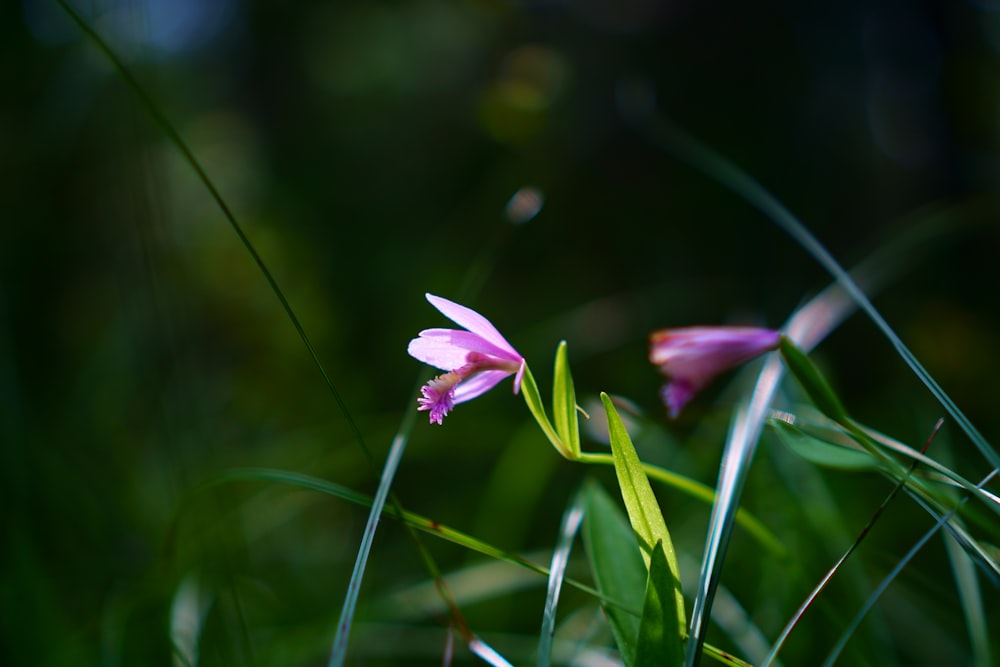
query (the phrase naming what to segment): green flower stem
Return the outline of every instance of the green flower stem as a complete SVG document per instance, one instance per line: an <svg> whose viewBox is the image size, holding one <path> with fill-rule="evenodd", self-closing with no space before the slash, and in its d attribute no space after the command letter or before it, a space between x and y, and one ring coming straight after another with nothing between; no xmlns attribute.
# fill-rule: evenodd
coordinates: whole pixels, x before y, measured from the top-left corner
<svg viewBox="0 0 1000 667"><path fill-rule="evenodd" d="M586 453L574 450L571 445L563 440L548 417L535 380L527 364L521 384L521 393L530 412L546 437L561 456L570 461L614 467L614 460L611 454L601 453ZM709 504L714 501L715 493L710 487L687 477L647 463L641 463L648 477ZM736 520L766 549L776 557L783 558L787 557L787 550L777 537L772 533L757 519L741 509L737 513ZM561 369L557 361L557 374L561 370L569 377L568 369L563 359ZM560 351L564 355L564 345ZM572 387L571 379L567 382Z"/></svg>
<svg viewBox="0 0 1000 667"><path fill-rule="evenodd" d="M550 442L563 457L571 461L576 459L576 455L572 450L570 446L563 442L546 414L544 405L541 398L535 381L529 367L526 364L521 385L521 392L529 410L543 432Z"/></svg>
<svg viewBox="0 0 1000 667"><path fill-rule="evenodd" d="M684 476L654 465L642 462L643 469L649 478L676 489L690 496L710 504L714 501L715 494L711 487ZM760 521L741 508L737 513L736 520L745 529L764 547L775 556L782 558L788 557L787 550L777 537L766 528ZM601 453L582 453L577 461L587 464L614 466L613 455Z"/></svg>

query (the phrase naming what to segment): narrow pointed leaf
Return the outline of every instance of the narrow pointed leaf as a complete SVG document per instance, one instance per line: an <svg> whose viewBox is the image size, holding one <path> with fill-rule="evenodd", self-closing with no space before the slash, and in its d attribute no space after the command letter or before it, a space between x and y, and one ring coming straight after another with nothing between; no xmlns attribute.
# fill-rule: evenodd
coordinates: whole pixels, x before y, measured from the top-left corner
<svg viewBox="0 0 1000 667"><path fill-rule="evenodd" d="M416 412L410 411L404 418L399 430L393 440L383 470L379 485L372 503L362 540L357 553L354 567L342 607L328 662L329 667L339 667L345 663L349 637L353 622L354 614L374 538L398 467L406 448L415 420Z"/></svg>
<svg viewBox="0 0 1000 667"><path fill-rule="evenodd" d="M373 499L336 483L290 471L262 468L241 468L230 470L218 476L197 490L201 492L219 485L239 481L273 482L313 491L359 505L371 507ZM382 511L388 518L399 520L416 529L488 557L510 563L516 566L525 568L544 576L548 575L547 569L525 558L509 552L424 516L405 510L398 512L394 509L388 510ZM565 583L585 593L609 601L608 596L601 596L598 591L573 579L563 578ZM614 599L610 599L609 607L619 602ZM175 518L175 523L181 519L179 514ZM639 609L641 602L634 607ZM173 531L178 530L175 524Z"/></svg>
<svg viewBox="0 0 1000 667"><path fill-rule="evenodd" d="M469 651L493 667L512 667L512 664L488 644L478 637L473 637L468 643L468 647Z"/></svg>
<svg viewBox="0 0 1000 667"><path fill-rule="evenodd" d="M780 350L788 370L797 380L817 408L831 419L842 424L849 423L848 415L839 398L820 371L804 352L787 338L782 336Z"/></svg>
<svg viewBox="0 0 1000 667"><path fill-rule="evenodd" d="M637 644L636 663L637 667L663 667L680 665L683 660L683 645L680 630L680 622L676 615L677 608L674 602L674 579L663 548L663 543L658 541L655 545L651 555L642 616L640 622Z"/></svg>
<svg viewBox="0 0 1000 667"><path fill-rule="evenodd" d="M585 501L584 494L581 492L576 494L571 505L565 511L560 528L559 537L551 561L538 655L537 663L538 667L548 667L551 663L551 653L557 606L562 585L569 559L571 548L582 521Z"/></svg>
<svg viewBox="0 0 1000 667"><path fill-rule="evenodd" d="M602 595L620 601L624 607L603 605L611 630L626 665L634 664L640 619L639 613L643 606L644 585L647 574L634 533L626 517L615 502L601 486L592 480L588 480L584 487L585 509L583 528L583 537L588 559L596 587Z"/></svg>
<svg viewBox="0 0 1000 667"><path fill-rule="evenodd" d="M945 538L945 544L963 611L972 649L972 657L971 664L975 667L986 667L993 664L987 618L984 609L983 600L976 572L974 560L967 555L955 540Z"/></svg>
<svg viewBox="0 0 1000 667"><path fill-rule="evenodd" d="M680 574L675 551L665 522L645 472L628 434L609 396L602 392L601 397L607 415L612 452L615 462L615 468L625 505L633 528L638 538L645 563L648 569L654 544L662 542L669 568L674 578L674 587L677 612L676 616L682 631L685 624L684 600L680 584Z"/></svg>
<svg viewBox="0 0 1000 667"><path fill-rule="evenodd" d="M690 629L685 654L685 666L691 667L697 663L702 651L707 624L715 593L719 583L722 562L728 548L737 509L765 419L783 372L783 365L777 357L772 355L767 360L745 405L740 405L734 416L723 452L716 492L716 497L709 522L700 574L692 609Z"/></svg>
<svg viewBox="0 0 1000 667"><path fill-rule="evenodd" d="M677 473L645 462L643 468L648 478L684 493L702 502L712 504L716 496L714 489L702 483ZM761 546L768 550L775 557L784 558L788 557L788 551L776 536L758 519L740 507L735 516L735 520L755 538ZM614 465L614 456L602 453L581 453L580 462L600 465Z"/></svg>
<svg viewBox="0 0 1000 667"><path fill-rule="evenodd" d="M737 165L698 140L665 120L646 113L641 116L633 109L624 108L632 116L631 121L640 125L650 139L674 155L717 181L756 208L792 238L828 272L851 301L871 319L891 344L900 357L947 411L994 468L1000 469L1000 454L985 438L919 361L875 307L859 283L800 221L770 192Z"/></svg>
<svg viewBox="0 0 1000 667"><path fill-rule="evenodd" d="M535 381L530 370L526 365L522 382L521 391L527 407L550 442L563 457L569 460L574 460L573 452L562 440L548 418Z"/></svg>
<svg viewBox="0 0 1000 667"><path fill-rule="evenodd" d="M872 591L868 598L845 629L823 663L823 667L832 667L837 661L842 651L865 617L888 587L923 547L942 527L949 528L958 509L970 499L968 495L959 500L957 505L938 517L936 524L929 529L898 562L892 569ZM979 486L984 486L997 475L998 470L994 469L980 482ZM952 526L948 533L958 541L959 537ZM917 502L923 504L920 499L916 498Z"/></svg>
<svg viewBox="0 0 1000 667"><path fill-rule="evenodd" d="M782 419L770 419L769 424L780 441L797 455L813 464L834 469L859 471L876 469L878 465L868 453L833 441L839 433L829 432L830 439L824 439Z"/></svg>
<svg viewBox="0 0 1000 667"><path fill-rule="evenodd" d="M555 364L553 386L553 415L555 423L555 428L562 441L572 453L574 460L579 458L581 450L575 390L567 359L567 347L566 342L562 341L557 350Z"/></svg>

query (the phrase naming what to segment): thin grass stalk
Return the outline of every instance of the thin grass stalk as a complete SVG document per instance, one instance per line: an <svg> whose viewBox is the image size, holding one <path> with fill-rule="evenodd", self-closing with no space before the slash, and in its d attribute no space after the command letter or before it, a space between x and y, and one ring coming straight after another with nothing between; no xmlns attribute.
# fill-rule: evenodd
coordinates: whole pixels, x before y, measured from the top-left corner
<svg viewBox="0 0 1000 667"><path fill-rule="evenodd" d="M716 491L707 485L656 465L642 462L643 470L650 479L671 487L696 499L710 504L715 501ZM737 509L736 521L766 549L774 556L780 558L788 558L788 551L780 541L759 519L742 509ZM583 463L599 465L614 466L614 459L612 455L603 453L582 453L578 460Z"/></svg>
<svg viewBox="0 0 1000 667"><path fill-rule="evenodd" d="M503 656L481 639L477 637L473 637L468 643L469 650L475 655L494 667L513 667Z"/></svg>
<svg viewBox="0 0 1000 667"><path fill-rule="evenodd" d="M963 501L956 506L946 507L942 505L934 506L931 501L918 493L908 485L905 490L914 501L936 521L942 520L944 515L944 528L956 542L960 546L968 553L990 579L994 586L1000 587L1000 564L993 555L977 541L959 521L958 513L974 494L967 494L963 497Z"/></svg>
<svg viewBox="0 0 1000 667"><path fill-rule="evenodd" d="M111 63L113 68L154 122L165 134L206 189L261 273L303 343L345 419L354 437L363 450L371 465L375 467L375 461L356 422L353 418L342 395L323 365L305 330L273 275L201 164L179 133L151 97L133 76L102 37L64 0L55 0L59 5Z"/></svg>
<svg viewBox="0 0 1000 667"><path fill-rule="evenodd" d="M900 479L875 511L861 531L854 542L828 571L793 615L776 640L762 663L762 667L767 667L772 664L781 648L806 611L812 604L840 568L860 545L870 532L872 528L888 506L897 496L915 470L918 464L918 460L913 460L905 476ZM942 426L944 419L939 419L924 446L923 451L925 451Z"/></svg>
<svg viewBox="0 0 1000 667"><path fill-rule="evenodd" d="M406 412L400 427L393 439L369 514L341 612L328 663L328 667L341 667L346 657L348 640L360 589L376 531L396 473L406 447L418 413L414 409Z"/></svg>
<svg viewBox="0 0 1000 667"><path fill-rule="evenodd" d="M955 580L969 636L972 653L971 666L976 667L988 667L993 664L989 633L980 587L975 568L975 561L964 552L958 543L951 539L945 539L944 543Z"/></svg>
<svg viewBox="0 0 1000 667"><path fill-rule="evenodd" d="M557 605L573 542L583 521L585 496L579 490L575 495L572 503L568 506L561 523L558 540L551 561L537 659L537 667L549 667L551 660L552 643L554 635Z"/></svg>
<svg viewBox="0 0 1000 667"><path fill-rule="evenodd" d="M785 368L778 355L773 353L768 356L747 404L739 408L724 449L716 497L711 516L691 618L688 643L685 654L685 666L690 667L697 663L704 644L704 636L722 562L729 539L739 498L765 421ZM839 286L833 285L822 292L801 308L790 318L785 327L785 334L805 352L817 344L854 309L854 304L845 298Z"/></svg>
<svg viewBox="0 0 1000 667"><path fill-rule="evenodd" d="M992 467L1000 469L1000 453L993 449L984 437L912 353L882 316L859 285L808 229L770 192L743 170L723 156L663 118L655 115L650 105L627 104L623 102L621 109L651 141L675 157L705 174L742 198L763 214L794 240L827 271L861 310L865 313L888 340L897 353L962 429Z"/></svg>
<svg viewBox="0 0 1000 667"><path fill-rule="evenodd" d="M784 370L781 360L775 353L770 353L748 402L737 409L722 456L716 499L713 505L691 618L689 637L685 653L685 666L691 667L697 663L703 648L709 613L718 583L721 565L732 531L736 510L763 426Z"/></svg>
<svg viewBox="0 0 1000 667"><path fill-rule="evenodd" d="M623 88L619 98L621 110L645 136L675 157L701 171L750 203L790 236L830 274L854 304L860 307L889 341L900 356L955 420L985 458L995 467L1000 467L1000 456L990 445L920 363L880 314L858 284L803 224L773 195L736 165L664 119L656 116L649 95L640 100ZM714 586L711 581L716 572L714 543L720 546L728 531L714 522L717 517L713 509L713 521L710 525L706 556L714 561L709 564L703 563L702 575L705 580L700 583L692 619L692 630L685 661L688 667L696 664L703 642L705 605L709 606ZM752 456L752 447L747 446L742 453ZM720 493L719 502L728 502L727 498ZM723 470L720 474L720 485L727 473ZM743 433L735 429L730 433Z"/></svg>
<svg viewBox="0 0 1000 667"><path fill-rule="evenodd" d="M320 493L369 508L373 502L372 498L341 485L301 473L263 468L235 468L223 473L196 491L202 492L215 486L236 481L265 481L290 485ZM467 534L428 518L406 510L401 515L388 508L383 511L388 517L399 520L410 528L432 535L486 556L525 568L542 576L549 576L549 570L545 567L519 556L502 550ZM565 583L605 603L627 610L627 605L603 595L592 587L570 578L563 578Z"/></svg>
<svg viewBox="0 0 1000 667"><path fill-rule="evenodd" d="M917 542L878 585L841 635L821 667L832 667L861 622L877 601L896 577L934 535L949 522L959 508L971 498L971 494L966 494L959 502L946 513L940 516L935 523ZM982 487L997 475L1000 469L993 469L977 486Z"/></svg>
<svg viewBox="0 0 1000 667"><path fill-rule="evenodd" d="M345 401L321 361L305 330L273 275L201 164L173 125L101 36L64 0L55 0L72 20L108 59L119 76L157 125L165 134L197 176L219 208L266 281L303 343L371 467L376 469L376 463L366 442ZM458 628L468 635L466 625L434 560L412 528L407 528L423 560L428 568ZM405 438L400 440L394 439L390 457L395 456L395 461L386 460L378 492L383 491L383 483L389 501L395 512L402 518L403 511L401 503L389 490L406 442ZM362 577L380 512L373 512L370 516L347 595L356 595L361 581L355 581L355 575ZM489 270L496 248L485 249L478 260L470 269L469 278L481 278ZM345 600L337 633L348 631L356 600ZM331 660L338 651L335 647ZM336 636L334 646L339 644Z"/></svg>

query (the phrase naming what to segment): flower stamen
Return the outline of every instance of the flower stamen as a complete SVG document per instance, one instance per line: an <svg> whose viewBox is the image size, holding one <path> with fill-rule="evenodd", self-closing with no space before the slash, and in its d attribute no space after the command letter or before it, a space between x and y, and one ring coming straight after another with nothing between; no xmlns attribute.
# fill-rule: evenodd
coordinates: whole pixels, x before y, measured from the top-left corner
<svg viewBox="0 0 1000 667"><path fill-rule="evenodd" d="M455 372L449 372L436 377L420 388L422 396L418 398L418 411L430 411L429 419L431 423L443 424L443 419L454 406L455 386L460 383L463 378Z"/></svg>
<svg viewBox="0 0 1000 667"><path fill-rule="evenodd" d="M525 360L487 319L478 313L459 304L428 294L427 300L447 317L465 329L425 329L407 345L409 354L419 360L447 372L436 377L421 388L422 397L418 399L418 410L430 412L430 423L442 424L444 418L456 405L480 396L509 376L514 375L513 389L515 394L519 392L522 379L526 370Z"/></svg>

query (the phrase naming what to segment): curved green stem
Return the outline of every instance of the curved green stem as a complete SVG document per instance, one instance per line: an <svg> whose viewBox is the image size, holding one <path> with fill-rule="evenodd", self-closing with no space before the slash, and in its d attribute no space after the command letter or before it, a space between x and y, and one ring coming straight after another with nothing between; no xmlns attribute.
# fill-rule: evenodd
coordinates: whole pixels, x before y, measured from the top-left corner
<svg viewBox="0 0 1000 667"><path fill-rule="evenodd" d="M643 462L642 466L648 477L711 505L715 498L715 493L711 487L685 476L648 463ZM748 512L738 509L735 520L754 537L763 546L774 555L783 558L787 556L787 550L777 537L768 530L766 526ZM582 463L613 466L615 462L610 454L596 453L582 453L577 460Z"/></svg>

